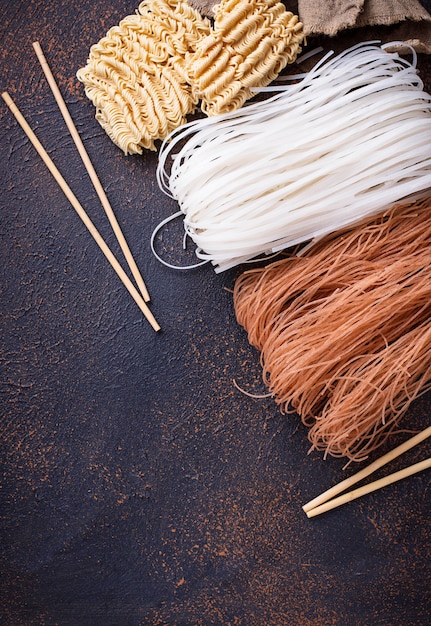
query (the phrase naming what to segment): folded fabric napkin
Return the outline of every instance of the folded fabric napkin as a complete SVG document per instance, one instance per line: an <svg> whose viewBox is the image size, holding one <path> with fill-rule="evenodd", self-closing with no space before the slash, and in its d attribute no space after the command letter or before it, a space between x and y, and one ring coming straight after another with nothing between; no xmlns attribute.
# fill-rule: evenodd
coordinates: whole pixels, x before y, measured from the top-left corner
<svg viewBox="0 0 431 626"><path fill-rule="evenodd" d="M418 52L431 53L431 16L417 0L319 0L311 2L310 0L298 0L298 10L299 16L304 26L304 32L306 36L322 35L333 36L343 31L354 29L361 29L360 34L365 41L369 36L378 37L383 41L405 41L414 47Z"/></svg>

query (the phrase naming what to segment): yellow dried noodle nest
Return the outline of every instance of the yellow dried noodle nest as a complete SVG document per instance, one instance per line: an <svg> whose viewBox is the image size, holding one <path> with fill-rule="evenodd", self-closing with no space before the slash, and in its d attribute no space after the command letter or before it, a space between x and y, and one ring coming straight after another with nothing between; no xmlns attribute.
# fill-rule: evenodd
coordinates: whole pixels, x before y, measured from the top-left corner
<svg viewBox="0 0 431 626"><path fill-rule="evenodd" d="M129 15L116 26L110 29L104 38L91 47L87 65L76 73L78 78L84 85L85 92L96 108L96 118L113 142L127 154L142 153L142 148L155 150L155 141L166 137L172 130L185 123L187 114L193 112L198 101L188 82L185 66L185 55L195 48L197 42L210 33L210 21L204 18L185 1L169 0L146 0L139 5L136 15Z"/></svg>
<svg viewBox="0 0 431 626"><path fill-rule="evenodd" d="M304 39L303 26L296 15L286 10L282 2L275 0L222 0L213 9L215 14L214 25L210 35L197 42L196 51L187 55L187 69L190 81L198 98L202 101L201 108L208 116L231 111L240 107L244 102L255 94L251 89L265 86L274 80L286 65L295 61L299 53Z"/></svg>
<svg viewBox="0 0 431 626"><path fill-rule="evenodd" d="M165 139L171 131L185 123L187 115L193 113L200 99L202 111L208 115L214 115L239 108L248 99L254 95L253 89L268 85L288 63L294 62L301 49L303 30L297 16L287 11L282 3L274 0L222 0L214 9L214 26L184 0L144 0L139 6L135 15L128 16L108 31L105 37L91 47L86 66L78 71L77 76L84 86L86 94L96 108L96 118L113 142L127 154L142 153L143 148L156 150L155 141Z"/></svg>

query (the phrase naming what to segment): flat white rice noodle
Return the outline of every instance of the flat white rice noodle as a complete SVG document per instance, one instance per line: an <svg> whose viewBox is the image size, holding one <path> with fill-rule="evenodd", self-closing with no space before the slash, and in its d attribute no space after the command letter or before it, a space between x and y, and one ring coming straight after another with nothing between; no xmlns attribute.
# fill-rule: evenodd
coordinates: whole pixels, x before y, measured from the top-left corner
<svg viewBox="0 0 431 626"><path fill-rule="evenodd" d="M431 96L426 93L416 68L416 57L410 62L378 43L370 42L356 45L337 56L328 54L298 82L282 86L272 97L243 107L230 113L192 122L171 133L160 149L157 177L160 188L177 201L184 218L184 229L196 245L196 257L212 263L219 272L256 258L316 239L379 213L401 200L431 188Z"/></svg>

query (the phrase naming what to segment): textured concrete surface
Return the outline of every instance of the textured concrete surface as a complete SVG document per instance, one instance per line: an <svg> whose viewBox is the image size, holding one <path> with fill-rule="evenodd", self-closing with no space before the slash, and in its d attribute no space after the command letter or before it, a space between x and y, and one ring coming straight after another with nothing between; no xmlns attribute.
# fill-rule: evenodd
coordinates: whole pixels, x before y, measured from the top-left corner
<svg viewBox="0 0 431 626"><path fill-rule="evenodd" d="M148 240L155 225L178 208L158 190L155 178L156 154L125 158L94 120L94 111L74 73L85 63L89 47L135 7L135 3L117 0L83 2L2 0L0 87L9 91L117 256L118 248L34 54L31 43L39 39L151 293L152 307L163 332L154 333L114 274L5 105L0 106L1 246L1 498L0 623L5 625L116 626L155 625L426 626L430 612L430 474L423 473L310 521L302 512L302 504L359 468L342 469L344 461L309 454L306 432L295 416L283 417L270 399L253 399L236 390L233 379L247 391L262 393L259 358L235 320L230 291L236 272L216 276L210 267L180 273L162 266L151 254ZM431 394L417 400L403 422L407 430L423 428L430 423ZM182 262L180 223L173 224L162 233L161 250L166 259ZM430 442L393 463L389 472L430 455ZM431 60L420 58L420 69L431 90ZM407 437L405 433L387 443L385 451Z"/></svg>

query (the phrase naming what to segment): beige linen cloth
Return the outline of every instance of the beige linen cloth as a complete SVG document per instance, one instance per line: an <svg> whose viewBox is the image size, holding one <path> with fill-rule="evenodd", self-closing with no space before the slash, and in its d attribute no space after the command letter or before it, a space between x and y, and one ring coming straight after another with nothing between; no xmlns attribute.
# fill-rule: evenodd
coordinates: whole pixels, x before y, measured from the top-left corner
<svg viewBox="0 0 431 626"><path fill-rule="evenodd" d="M288 0L284 3L287 9L298 15L304 26L304 32L306 36L326 36L330 37L356 29L357 41L373 39L379 39L383 42L394 41L404 41L411 45L420 53L431 53L431 16L422 6L418 0L300 0L296 2ZM213 0L189 0L190 4L203 14L209 17L213 16L212 8L219 3Z"/></svg>

